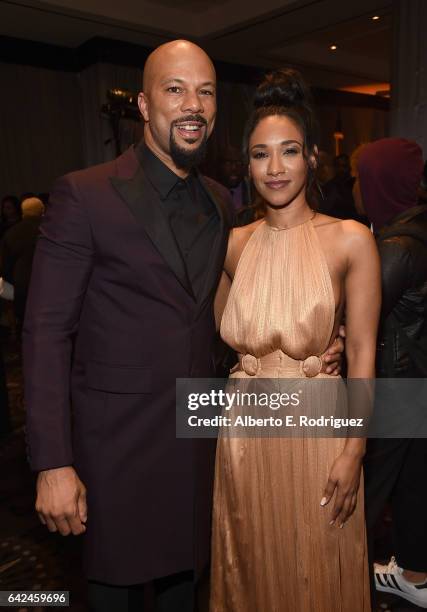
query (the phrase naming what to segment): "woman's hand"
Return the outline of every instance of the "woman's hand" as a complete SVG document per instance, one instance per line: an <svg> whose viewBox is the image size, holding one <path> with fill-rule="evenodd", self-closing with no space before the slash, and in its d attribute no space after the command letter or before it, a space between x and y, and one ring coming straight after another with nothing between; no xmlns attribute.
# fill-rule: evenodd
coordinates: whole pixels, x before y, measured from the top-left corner
<svg viewBox="0 0 427 612"><path fill-rule="evenodd" d="M331 468L328 481L324 491L324 496L320 502L321 506L326 506L332 498L335 490L336 491L335 500L331 517L331 524L336 523L339 527L343 527L345 523L354 511L357 503L357 496L360 480L362 461L362 456L357 456L344 452L335 460Z"/></svg>

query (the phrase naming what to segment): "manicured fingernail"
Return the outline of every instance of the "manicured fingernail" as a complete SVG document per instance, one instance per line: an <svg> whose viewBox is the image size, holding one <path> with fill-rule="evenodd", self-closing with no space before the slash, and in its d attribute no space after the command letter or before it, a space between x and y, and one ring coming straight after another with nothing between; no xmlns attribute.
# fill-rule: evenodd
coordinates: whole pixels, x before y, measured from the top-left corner
<svg viewBox="0 0 427 612"><path fill-rule="evenodd" d="M329 525L333 525L335 521L336 520L331 520L329 524Z"/></svg>
<svg viewBox="0 0 427 612"><path fill-rule="evenodd" d="M344 523L342 523L339 527L341 530L344 526Z"/></svg>
<svg viewBox="0 0 427 612"><path fill-rule="evenodd" d="M325 497L323 497L320 502L320 505L323 506L327 503L327 498Z"/></svg>

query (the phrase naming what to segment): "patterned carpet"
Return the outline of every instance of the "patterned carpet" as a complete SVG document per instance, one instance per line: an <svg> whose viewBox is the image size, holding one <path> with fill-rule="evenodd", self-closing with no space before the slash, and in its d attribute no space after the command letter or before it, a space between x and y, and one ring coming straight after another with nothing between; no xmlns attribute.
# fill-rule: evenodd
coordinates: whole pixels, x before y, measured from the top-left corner
<svg viewBox="0 0 427 612"><path fill-rule="evenodd" d="M56 534L51 534L39 522L34 510L34 478L29 469L26 461L24 427L24 410L21 363L18 343L11 334L5 334L3 329L2 340L6 368L10 411L11 433L0 442L0 560L0 590L45 590L49 589L70 591L71 606L67 608L73 612L82 612L87 610L85 581L81 572L81 539L73 537L64 538ZM409 612L420 609L405 602L401 598L384 596L380 598L380 610L384 612L391 610L395 612ZM389 531L386 524L380 535L377 549L385 559L389 556L390 550ZM23 612L49 610L53 608L14 608Z"/></svg>

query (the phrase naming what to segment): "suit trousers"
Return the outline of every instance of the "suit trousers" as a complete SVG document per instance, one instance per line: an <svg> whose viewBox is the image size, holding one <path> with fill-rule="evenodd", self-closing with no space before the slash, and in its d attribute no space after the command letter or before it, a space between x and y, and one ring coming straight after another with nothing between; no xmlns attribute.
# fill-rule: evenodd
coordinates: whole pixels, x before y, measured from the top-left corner
<svg viewBox="0 0 427 612"><path fill-rule="evenodd" d="M195 587L192 570L157 579L147 585L143 584L127 586L118 586L89 581L89 612L194 612L195 604Z"/></svg>
<svg viewBox="0 0 427 612"><path fill-rule="evenodd" d="M427 488L425 484L427 469L427 439L419 438L415 439L369 439L365 461L365 496L367 529L372 551L373 530L388 500L391 504L394 552L398 565L404 569L421 572L427 572L427 522L425 518L427 510Z"/></svg>

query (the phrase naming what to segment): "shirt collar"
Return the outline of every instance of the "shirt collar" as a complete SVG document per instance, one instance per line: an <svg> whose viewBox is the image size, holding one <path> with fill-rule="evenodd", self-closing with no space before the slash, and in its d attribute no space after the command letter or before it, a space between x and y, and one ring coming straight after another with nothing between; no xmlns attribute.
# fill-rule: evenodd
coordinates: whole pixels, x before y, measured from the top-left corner
<svg viewBox="0 0 427 612"><path fill-rule="evenodd" d="M152 152L150 148L141 142L136 148L136 152L139 160L149 180L160 196L163 200L167 198L173 189L179 184L185 184L189 185L193 179L192 172L186 179L182 179L171 170Z"/></svg>

